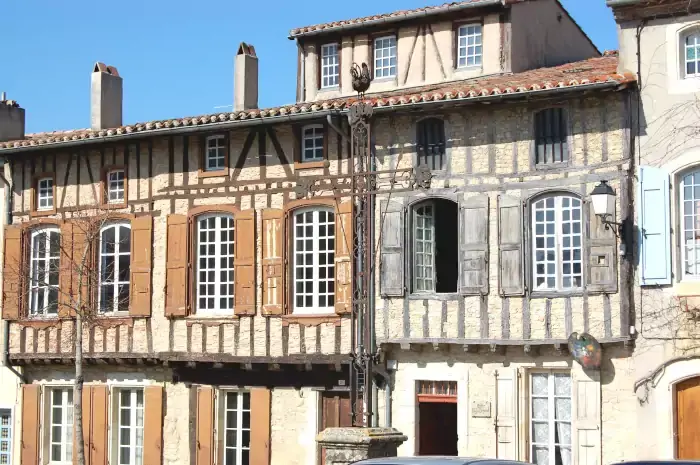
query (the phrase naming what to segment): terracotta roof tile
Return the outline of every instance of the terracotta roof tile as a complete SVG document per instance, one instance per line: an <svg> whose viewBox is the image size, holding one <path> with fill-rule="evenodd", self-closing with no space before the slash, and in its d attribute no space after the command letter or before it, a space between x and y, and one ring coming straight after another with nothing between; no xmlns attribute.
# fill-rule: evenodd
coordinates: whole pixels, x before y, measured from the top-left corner
<svg viewBox="0 0 700 465"><path fill-rule="evenodd" d="M599 83L626 84L637 81L633 73L617 73L618 59L616 52L606 52L604 56L554 67L538 69L515 74L478 78L404 89L385 93L367 94L365 99L377 108L394 107L421 102L456 102L479 98L499 97L504 94L520 94L558 88L577 88ZM356 96L344 98L314 102L304 102L271 108L205 115L137 123L111 129L97 130L85 129L28 134L24 140L0 142L0 150L64 143L80 140L101 139L142 132L145 137L149 132L171 128L201 126L203 130L217 123L253 120L291 115L298 115L329 110L345 110L358 100Z"/></svg>

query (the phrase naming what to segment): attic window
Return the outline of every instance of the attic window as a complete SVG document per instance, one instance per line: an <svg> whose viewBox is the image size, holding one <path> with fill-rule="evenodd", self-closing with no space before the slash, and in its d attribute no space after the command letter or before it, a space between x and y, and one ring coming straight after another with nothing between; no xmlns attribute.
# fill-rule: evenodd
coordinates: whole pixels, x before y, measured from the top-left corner
<svg viewBox="0 0 700 465"><path fill-rule="evenodd" d="M375 79L390 78L395 78L397 75L397 44L395 36L387 36L375 39L374 44L374 75Z"/></svg>
<svg viewBox="0 0 700 465"><path fill-rule="evenodd" d="M226 165L226 150L225 137L222 135L212 136L206 138L206 148L205 171L220 171L225 169Z"/></svg>
<svg viewBox="0 0 700 465"><path fill-rule="evenodd" d="M467 24L459 27L457 37L457 68L481 67L482 63L482 56L483 52L482 43L482 28L481 24Z"/></svg>
<svg viewBox="0 0 700 465"><path fill-rule="evenodd" d="M54 194L53 177L45 177L37 180L37 196L36 209L40 211L52 210L54 207Z"/></svg>

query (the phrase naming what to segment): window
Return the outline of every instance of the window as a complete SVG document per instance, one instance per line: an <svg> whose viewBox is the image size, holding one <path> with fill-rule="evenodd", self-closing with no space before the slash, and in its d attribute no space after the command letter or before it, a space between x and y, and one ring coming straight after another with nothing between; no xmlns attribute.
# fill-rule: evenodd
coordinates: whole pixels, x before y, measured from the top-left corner
<svg viewBox="0 0 700 465"><path fill-rule="evenodd" d="M59 269L60 251L60 233L58 227L45 227L33 230L31 234L31 250L29 276L29 313L34 316L47 315L56 315L58 311Z"/></svg>
<svg viewBox="0 0 700 465"><path fill-rule="evenodd" d="M374 44L374 75L375 79L388 78L393 78L397 76L397 45L395 36L388 36L375 39Z"/></svg>
<svg viewBox="0 0 700 465"><path fill-rule="evenodd" d="M37 203L36 208L41 211L52 210L54 207L54 183L53 178L49 177L38 179L37 184Z"/></svg>
<svg viewBox="0 0 700 465"><path fill-rule="evenodd" d="M536 165L540 166L547 165L551 165L568 161L567 134L568 136L566 112L561 108L552 108L538 112L535 116L536 161Z"/></svg>
<svg viewBox="0 0 700 465"><path fill-rule="evenodd" d="M470 24L468 25L463 25L458 28L457 41L457 68L480 67L482 64L482 26L479 24Z"/></svg>
<svg viewBox="0 0 700 465"><path fill-rule="evenodd" d="M433 118L428 118L417 123L417 141L418 165L427 165L432 170L441 170L445 168L445 134L444 123L441 119Z"/></svg>
<svg viewBox="0 0 700 465"><path fill-rule="evenodd" d="M533 254L533 274L535 285L534 290L568 290L582 287L582 240L581 201L577 198L565 195L556 195L542 198L533 203L532 208Z"/></svg>
<svg viewBox="0 0 700 465"><path fill-rule="evenodd" d="M196 223L198 241L196 247L196 261L197 291L196 312L203 314L210 313L232 313L234 305L234 220L232 215L222 214L206 214L198 217Z"/></svg>
<svg viewBox="0 0 700 465"><path fill-rule="evenodd" d="M128 311L130 286L131 230L128 224L117 223L104 226L101 232L100 257L100 282L99 307L101 312Z"/></svg>
<svg viewBox="0 0 700 465"><path fill-rule="evenodd" d="M680 192L682 209L682 246L683 278L695 278L700 277L700 169L684 175L681 180Z"/></svg>
<svg viewBox="0 0 700 465"><path fill-rule="evenodd" d="M205 171L220 171L226 169L226 139L224 135L218 135L214 136L206 137Z"/></svg>
<svg viewBox="0 0 700 465"><path fill-rule="evenodd" d="M537 465L571 465L571 439L572 399L571 392L572 384L570 375L565 373L553 373L532 373L531 378L531 424L530 428L531 438L531 461Z"/></svg>
<svg viewBox="0 0 700 465"><path fill-rule="evenodd" d="M50 463L72 463L73 441L73 388L52 388L47 391L50 397L49 420L50 428L48 432L49 438L49 459Z"/></svg>
<svg viewBox="0 0 700 465"><path fill-rule="evenodd" d="M413 293L429 292L448 293L457 292L458 272L458 209L456 203L445 199L432 199L418 204L412 209L413 243Z"/></svg>
<svg viewBox="0 0 700 465"><path fill-rule="evenodd" d="M10 409L0 409L0 465L11 464L12 450L13 432L12 413Z"/></svg>
<svg viewBox="0 0 700 465"><path fill-rule="evenodd" d="M696 31L685 36L684 54L685 70L685 77L696 77L700 75L700 33Z"/></svg>
<svg viewBox="0 0 700 465"><path fill-rule="evenodd" d="M108 204L119 204L125 202L125 171L120 169L121 170L113 170L108 172L106 180L107 184Z"/></svg>
<svg viewBox="0 0 700 465"><path fill-rule="evenodd" d="M219 447L223 447L223 465L249 465L250 453L250 393L244 392L229 391L222 393L223 400L222 404L223 413L222 417L223 427L221 428L223 433L219 441Z"/></svg>
<svg viewBox="0 0 700 465"><path fill-rule="evenodd" d="M329 88L339 86L339 75L340 71L339 60L339 49L338 44L332 43L334 44L324 44L321 48L321 88Z"/></svg>
<svg viewBox="0 0 700 465"><path fill-rule="evenodd" d="M335 256L335 216L332 211L324 209L304 209L294 214L293 241L293 251L294 313L320 313L333 312L335 303Z"/></svg>
<svg viewBox="0 0 700 465"><path fill-rule="evenodd" d="M144 394L143 389L132 389L123 388L115 390L115 414L113 418L113 452L116 465L143 465L144 416Z"/></svg>
<svg viewBox="0 0 700 465"><path fill-rule="evenodd" d="M324 145L325 133L323 125L312 125L303 127L302 162L322 161L324 158Z"/></svg>

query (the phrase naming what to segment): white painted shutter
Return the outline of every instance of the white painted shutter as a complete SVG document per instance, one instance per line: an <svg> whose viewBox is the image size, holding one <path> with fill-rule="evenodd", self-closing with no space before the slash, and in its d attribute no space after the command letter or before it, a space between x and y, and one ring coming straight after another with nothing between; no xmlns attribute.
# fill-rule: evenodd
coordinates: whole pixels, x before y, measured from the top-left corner
<svg viewBox="0 0 700 465"><path fill-rule="evenodd" d="M517 392L518 388L518 374L517 369L505 368L498 371L496 377L496 396L495 417L497 444L496 456L498 459L511 460L518 460L518 396Z"/></svg>
<svg viewBox="0 0 700 465"><path fill-rule="evenodd" d="M669 174L664 169L648 166L640 166L638 175L639 179L637 194L637 217L639 228L638 236L640 255L639 259L640 279L640 285L666 285L671 284L671 252L670 229L670 201Z"/></svg>
<svg viewBox="0 0 700 465"><path fill-rule="evenodd" d="M573 444L573 452L574 456L573 465L601 465L601 430L600 425L601 413L600 409L601 403L601 387L599 379L599 373L592 373L593 379L580 370L574 370L572 374L574 403L574 421L572 426L574 431Z"/></svg>

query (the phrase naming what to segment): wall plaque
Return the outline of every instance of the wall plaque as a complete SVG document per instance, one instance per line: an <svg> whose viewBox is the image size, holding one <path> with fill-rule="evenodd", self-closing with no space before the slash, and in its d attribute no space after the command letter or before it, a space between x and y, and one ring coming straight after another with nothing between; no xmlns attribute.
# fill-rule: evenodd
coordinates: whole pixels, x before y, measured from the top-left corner
<svg viewBox="0 0 700 465"><path fill-rule="evenodd" d="M472 417L477 418L491 418L491 401L472 401L472 408L471 406L472 413Z"/></svg>

